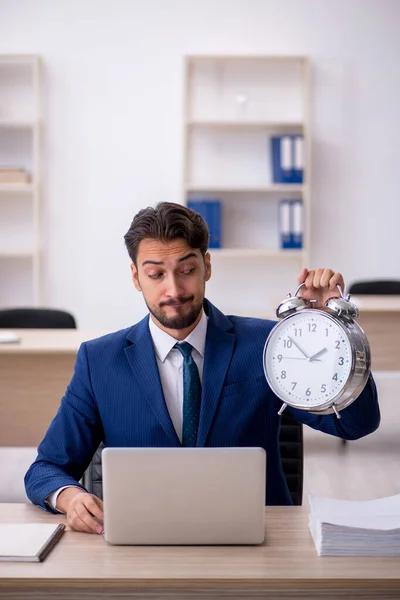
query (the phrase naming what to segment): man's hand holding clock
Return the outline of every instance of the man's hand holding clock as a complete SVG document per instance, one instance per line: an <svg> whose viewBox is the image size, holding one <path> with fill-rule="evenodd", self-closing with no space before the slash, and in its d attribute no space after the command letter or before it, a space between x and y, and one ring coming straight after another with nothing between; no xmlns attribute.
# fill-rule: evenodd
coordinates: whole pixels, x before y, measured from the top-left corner
<svg viewBox="0 0 400 600"><path fill-rule="evenodd" d="M326 301L334 297L341 297L337 286L339 285L342 291L344 291L344 280L342 274L329 269L323 269L321 268L308 271L305 267L298 276L298 285L304 283L304 285L301 289L300 294L301 297L307 300L316 300L315 306L316 308L323 307Z"/></svg>

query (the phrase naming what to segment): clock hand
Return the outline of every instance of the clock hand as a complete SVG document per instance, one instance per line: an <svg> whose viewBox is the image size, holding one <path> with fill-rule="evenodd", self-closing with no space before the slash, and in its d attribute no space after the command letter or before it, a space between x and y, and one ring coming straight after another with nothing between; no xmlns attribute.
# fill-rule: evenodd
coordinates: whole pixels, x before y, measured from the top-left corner
<svg viewBox="0 0 400 600"><path fill-rule="evenodd" d="M283 356L282 355L282 360L286 359L297 360L305 360L309 361L311 359L301 357ZM316 357L315 361L319 362L322 360L317 358ZM314 363L314 360L313 361Z"/></svg>
<svg viewBox="0 0 400 600"><path fill-rule="evenodd" d="M299 346L297 342L289 336L288 335L288 339L292 341L292 342L298 349L303 355L307 360L310 360L310 358L306 352Z"/></svg>
<svg viewBox="0 0 400 600"><path fill-rule="evenodd" d="M319 360L315 358L327 351L327 348L325 347L313 355L309 358L310 361Z"/></svg>

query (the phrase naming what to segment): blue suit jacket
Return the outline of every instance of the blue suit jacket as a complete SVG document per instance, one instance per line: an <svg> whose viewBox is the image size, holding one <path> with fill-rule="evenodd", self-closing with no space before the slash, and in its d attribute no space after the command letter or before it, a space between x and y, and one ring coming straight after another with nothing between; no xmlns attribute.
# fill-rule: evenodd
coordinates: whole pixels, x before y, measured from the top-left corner
<svg viewBox="0 0 400 600"><path fill-rule="evenodd" d="M165 403L148 323L148 316L134 326L82 344L78 352L74 374L58 411L38 449L38 457L25 475L26 493L32 502L47 509L44 500L54 490L69 484L77 485L100 442L104 441L105 446L124 447L175 447L180 445ZM206 300L204 306L209 318L208 322L203 373L201 410L197 446L223 447L260 446L267 451L267 478L266 503L273 505L292 504L282 469L278 445L280 419L277 413L282 404L269 388L264 375L262 358L265 341L275 323L271 321L224 315ZM380 418L375 386L371 377L360 397L343 411L340 421L334 415L318 416L294 409L287 409L295 418L312 427L343 438L356 439L373 431L378 427Z"/></svg>

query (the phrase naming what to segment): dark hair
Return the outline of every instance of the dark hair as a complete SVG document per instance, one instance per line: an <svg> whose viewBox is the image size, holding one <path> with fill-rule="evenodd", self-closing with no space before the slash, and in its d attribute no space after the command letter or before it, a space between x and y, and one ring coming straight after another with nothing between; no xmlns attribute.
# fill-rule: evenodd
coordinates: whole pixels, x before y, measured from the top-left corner
<svg viewBox="0 0 400 600"><path fill-rule="evenodd" d="M125 244L132 262L136 265L139 244L144 239L153 239L168 242L178 238L186 240L189 246L194 249L199 249L203 256L206 254L209 242L209 231L206 222L197 212L185 206L179 204L167 202L159 202L155 208L151 207L140 210L135 216L128 231L124 236Z"/></svg>

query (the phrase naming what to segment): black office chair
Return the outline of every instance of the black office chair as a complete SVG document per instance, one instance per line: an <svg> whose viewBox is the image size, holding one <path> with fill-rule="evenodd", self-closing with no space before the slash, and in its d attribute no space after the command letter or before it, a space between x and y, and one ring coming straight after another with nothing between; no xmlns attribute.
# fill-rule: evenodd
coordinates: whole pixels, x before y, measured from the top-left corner
<svg viewBox="0 0 400 600"><path fill-rule="evenodd" d="M15 308L13 309L6 309L0 310L0 328L29 329L76 329L76 322L73 316L69 313L61 310L37 308Z"/></svg>
<svg viewBox="0 0 400 600"><path fill-rule="evenodd" d="M279 440L282 464L288 486L292 499L294 505L301 505L303 492L303 431L302 424L294 420L288 414L283 413L281 419L281 427ZM104 447L102 443L95 454L84 476L83 482L87 490L98 497L102 499L102 475L101 454Z"/></svg>
<svg viewBox="0 0 400 600"><path fill-rule="evenodd" d="M282 465L291 497L294 505L302 505L304 466L303 439L303 424L295 420L287 413L283 412L281 418L281 426L279 442Z"/></svg>
<svg viewBox="0 0 400 600"><path fill-rule="evenodd" d="M355 295L400 295L400 280L370 280L366 281L361 281L352 283L349 287L348 292Z"/></svg>
<svg viewBox="0 0 400 600"><path fill-rule="evenodd" d="M348 293L352 295L400 295L400 280L366 280L362 281L354 282L349 286ZM342 444L343 446L347 445L347 440L342 439Z"/></svg>

